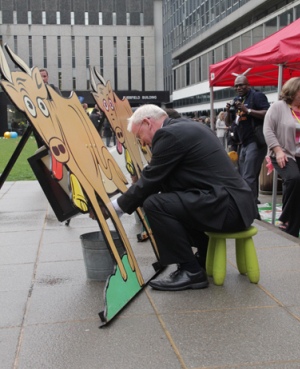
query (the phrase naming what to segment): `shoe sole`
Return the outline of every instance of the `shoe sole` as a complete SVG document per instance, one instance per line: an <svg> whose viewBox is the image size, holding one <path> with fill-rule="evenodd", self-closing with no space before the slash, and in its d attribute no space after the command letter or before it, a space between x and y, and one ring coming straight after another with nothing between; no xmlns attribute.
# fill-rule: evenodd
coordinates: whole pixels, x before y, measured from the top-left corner
<svg viewBox="0 0 300 369"><path fill-rule="evenodd" d="M156 286L151 284L151 281L149 284L152 288L156 290L167 291L180 291L190 289L203 289L208 287L209 283L208 281L203 281L205 282L196 283L186 286L172 288L170 287Z"/></svg>

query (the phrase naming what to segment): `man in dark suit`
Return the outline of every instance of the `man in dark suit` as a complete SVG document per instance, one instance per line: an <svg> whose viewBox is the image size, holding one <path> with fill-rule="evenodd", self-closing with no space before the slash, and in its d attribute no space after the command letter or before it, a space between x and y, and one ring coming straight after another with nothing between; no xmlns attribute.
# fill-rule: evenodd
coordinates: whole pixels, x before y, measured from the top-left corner
<svg viewBox="0 0 300 369"><path fill-rule="evenodd" d="M204 268L208 241L205 231L222 231L231 232L244 230L250 226L257 215L257 208L250 188L237 172L219 140L209 128L202 124L186 118L171 119L163 109L151 104L139 107L129 119L128 128L143 144L151 146L152 152L152 159L142 172L140 179L130 187L128 191L112 202L119 215L123 212L131 214L137 207L142 206L146 214L156 241L162 265L179 264L178 270L174 272L165 280L155 280L150 282L151 287L160 290L171 290L198 289L208 287L208 282ZM200 261L195 256L191 246L197 247L200 255Z"/></svg>

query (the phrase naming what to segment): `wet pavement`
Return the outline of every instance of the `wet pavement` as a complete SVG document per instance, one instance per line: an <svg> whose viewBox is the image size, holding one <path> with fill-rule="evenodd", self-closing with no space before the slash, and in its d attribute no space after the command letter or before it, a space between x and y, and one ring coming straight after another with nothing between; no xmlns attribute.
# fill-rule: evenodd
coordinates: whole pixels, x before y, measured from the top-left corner
<svg viewBox="0 0 300 369"><path fill-rule="evenodd" d="M108 326L99 329L100 321L98 314L103 308L103 282L88 280L84 266L80 235L98 230L98 225L85 214L73 218L68 226L58 221L37 181L5 182L0 193L0 367L4 369L165 369L236 368L293 369L300 368L300 293L300 253L299 240L284 233L272 225L259 221L254 222L259 231L254 238L261 271L260 284L251 284L245 276L239 275L236 267L233 241L227 241L227 273L224 287L215 286L210 277L210 285L208 289L176 292L153 291L149 286L142 290ZM151 264L151 248L149 242L136 243L136 235L140 229L134 216L125 215L123 221L127 234L145 267ZM170 272L173 267L169 267L162 275ZM268 202L267 197L262 197L261 202Z"/></svg>

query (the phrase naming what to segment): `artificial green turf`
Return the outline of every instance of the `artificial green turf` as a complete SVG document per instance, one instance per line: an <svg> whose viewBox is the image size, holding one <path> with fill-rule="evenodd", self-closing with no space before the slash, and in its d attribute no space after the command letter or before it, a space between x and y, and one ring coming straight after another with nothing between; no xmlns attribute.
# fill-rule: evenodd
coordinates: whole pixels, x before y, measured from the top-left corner
<svg viewBox="0 0 300 369"><path fill-rule="evenodd" d="M36 141L34 137L30 136L21 153L16 162L11 170L9 175L6 180L7 181L35 180L36 178L27 160L31 156L34 154L37 149ZM3 137L0 137L0 174L1 174L9 161L19 142L21 137L7 139Z"/></svg>

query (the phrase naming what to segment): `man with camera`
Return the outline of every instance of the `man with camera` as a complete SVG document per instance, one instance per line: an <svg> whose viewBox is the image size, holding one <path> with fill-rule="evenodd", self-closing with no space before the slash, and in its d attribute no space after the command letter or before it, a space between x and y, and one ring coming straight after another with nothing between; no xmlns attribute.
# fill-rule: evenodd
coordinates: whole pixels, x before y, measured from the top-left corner
<svg viewBox="0 0 300 369"><path fill-rule="evenodd" d="M237 91L237 95L232 102L226 104L226 109L227 113L226 120L226 125L230 126L235 122L237 136L240 144L239 153L239 171L241 175L251 188L256 203L259 203L258 196L258 180L261 167L267 151L267 147L264 142L260 142L259 137L263 139L262 128L265 115L269 107L267 97L261 91L256 91L250 87L247 77L243 75L238 75L235 80L234 87Z"/></svg>

